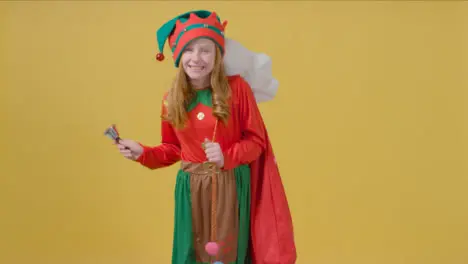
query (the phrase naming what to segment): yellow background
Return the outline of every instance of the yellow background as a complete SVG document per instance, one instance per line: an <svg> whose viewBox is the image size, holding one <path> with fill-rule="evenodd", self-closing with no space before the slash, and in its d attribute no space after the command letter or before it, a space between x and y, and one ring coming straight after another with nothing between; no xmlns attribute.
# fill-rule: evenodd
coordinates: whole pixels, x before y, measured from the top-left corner
<svg viewBox="0 0 468 264"><path fill-rule="evenodd" d="M229 22L227 34L253 50L267 53L273 58L275 75L281 85L276 99L260 106L274 146L293 214L300 264L468 264L468 131L467 70L468 4L459 2L273 2L153 2L109 1L31 2L0 2L1 102L0 264L129 264L170 263L172 240L174 180L177 166L151 171L121 157L103 131L110 123L116 123L123 136L150 144L158 144L160 99L175 73L166 45L166 62L160 63L153 59L157 51L155 32L164 21L190 9L213 9Z"/></svg>

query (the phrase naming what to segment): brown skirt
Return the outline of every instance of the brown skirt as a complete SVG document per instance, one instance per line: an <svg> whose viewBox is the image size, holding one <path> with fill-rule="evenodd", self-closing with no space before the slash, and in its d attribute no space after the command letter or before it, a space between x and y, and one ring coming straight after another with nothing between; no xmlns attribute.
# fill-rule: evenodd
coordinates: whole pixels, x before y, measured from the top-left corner
<svg viewBox="0 0 468 264"><path fill-rule="evenodd" d="M250 171L248 166L227 171L216 170L216 177L214 180L212 168L206 164L182 162L176 186L176 214L174 238L173 264L186 264L211 263L215 261L220 261L225 264L236 263L246 263L249 232L250 192ZM210 256L206 251L205 247L208 242L216 242L220 246L217 256ZM215 197L213 197L212 181L215 180ZM212 210L214 203L216 210Z"/></svg>

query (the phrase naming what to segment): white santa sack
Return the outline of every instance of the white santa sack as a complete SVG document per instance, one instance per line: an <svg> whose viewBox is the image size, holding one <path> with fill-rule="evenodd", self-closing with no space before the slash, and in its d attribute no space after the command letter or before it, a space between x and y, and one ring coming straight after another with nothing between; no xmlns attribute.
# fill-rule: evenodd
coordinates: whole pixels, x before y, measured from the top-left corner
<svg viewBox="0 0 468 264"><path fill-rule="evenodd" d="M271 58L265 54L261 53L256 53L249 50L236 41L228 38L225 38L225 49L224 62L226 74L229 76L236 75L241 75L251 87L255 96L257 103L269 101L275 97L277 92L279 83L272 75L272 66Z"/></svg>

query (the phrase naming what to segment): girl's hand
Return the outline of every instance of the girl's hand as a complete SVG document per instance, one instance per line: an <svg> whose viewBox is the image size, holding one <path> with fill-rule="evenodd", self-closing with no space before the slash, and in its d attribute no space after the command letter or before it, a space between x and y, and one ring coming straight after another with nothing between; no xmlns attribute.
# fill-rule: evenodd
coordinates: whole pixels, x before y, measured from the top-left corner
<svg viewBox="0 0 468 264"><path fill-rule="evenodd" d="M117 146L121 154L126 158L132 160L136 160L140 157L143 152L143 149L140 144L139 144L135 141L127 139L123 139L116 143L115 143Z"/></svg>
<svg viewBox="0 0 468 264"><path fill-rule="evenodd" d="M219 143L213 142L211 142L207 139L205 139L204 146L204 148L208 161L214 163L221 169L224 165L224 156L220 147Z"/></svg>

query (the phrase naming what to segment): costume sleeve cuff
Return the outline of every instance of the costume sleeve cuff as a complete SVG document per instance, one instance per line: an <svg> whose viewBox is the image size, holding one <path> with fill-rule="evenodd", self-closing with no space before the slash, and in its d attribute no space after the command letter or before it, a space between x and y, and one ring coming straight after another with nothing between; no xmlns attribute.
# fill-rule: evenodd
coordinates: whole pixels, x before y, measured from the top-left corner
<svg viewBox="0 0 468 264"><path fill-rule="evenodd" d="M228 152L229 151L225 151L224 153L223 151L224 161L224 166L220 169L225 170L229 170L234 168L235 167L235 163L231 157L230 156Z"/></svg>
<svg viewBox="0 0 468 264"><path fill-rule="evenodd" d="M140 163L144 163L144 162L148 148L148 147L139 142L137 143L143 148L143 152L142 153L135 161Z"/></svg>

